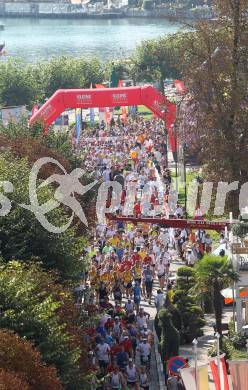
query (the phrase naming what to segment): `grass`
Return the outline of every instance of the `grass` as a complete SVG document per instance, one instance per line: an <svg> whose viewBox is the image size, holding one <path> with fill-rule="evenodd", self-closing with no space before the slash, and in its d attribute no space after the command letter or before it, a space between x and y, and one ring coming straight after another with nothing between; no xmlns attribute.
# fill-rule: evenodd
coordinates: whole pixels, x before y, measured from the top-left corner
<svg viewBox="0 0 248 390"><path fill-rule="evenodd" d="M231 360L238 360L243 359L247 360L247 351L245 350L240 350L234 349L231 354Z"/></svg>
<svg viewBox="0 0 248 390"><path fill-rule="evenodd" d="M178 197L178 201L183 207L185 204L185 189L184 182L181 181L180 177L178 177L178 188L179 192ZM199 175L199 171L194 169L191 169L187 168L186 177L186 181L187 191L188 193L190 183ZM175 184L176 178L176 172L174 168L172 171L171 169L171 175L174 182ZM189 217L192 217L192 215L189 215Z"/></svg>

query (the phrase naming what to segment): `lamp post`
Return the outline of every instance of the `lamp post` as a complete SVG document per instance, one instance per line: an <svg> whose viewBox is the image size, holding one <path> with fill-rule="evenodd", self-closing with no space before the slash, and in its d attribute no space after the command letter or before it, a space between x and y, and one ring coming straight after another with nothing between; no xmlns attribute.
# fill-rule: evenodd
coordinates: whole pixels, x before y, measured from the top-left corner
<svg viewBox="0 0 248 390"><path fill-rule="evenodd" d="M185 142L183 145L183 160L184 178L184 189L185 207L185 214L186 218L188 217L187 212L187 178L186 161L186 153L188 149L188 146Z"/></svg>
<svg viewBox="0 0 248 390"><path fill-rule="evenodd" d="M198 369L197 364L198 366L197 359L197 346L198 342L196 338L195 338L192 343L193 345L194 360L195 362L195 376L196 386L196 390L198 390L199 386L198 385L198 374L197 367Z"/></svg>
<svg viewBox="0 0 248 390"><path fill-rule="evenodd" d="M217 332L215 335L216 339L217 359L217 364L219 376L220 378L220 337L221 337L219 333Z"/></svg>

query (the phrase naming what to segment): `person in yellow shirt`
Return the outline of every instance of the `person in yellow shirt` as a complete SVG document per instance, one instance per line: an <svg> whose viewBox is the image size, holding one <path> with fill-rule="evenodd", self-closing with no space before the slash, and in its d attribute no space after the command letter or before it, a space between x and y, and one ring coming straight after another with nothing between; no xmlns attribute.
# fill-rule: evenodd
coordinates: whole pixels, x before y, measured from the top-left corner
<svg viewBox="0 0 248 390"><path fill-rule="evenodd" d="M114 236L108 240L108 243L113 247L117 247L120 242L120 239L115 233Z"/></svg>
<svg viewBox="0 0 248 390"><path fill-rule="evenodd" d="M132 283L132 273L130 269L126 269L123 273L122 277L123 279L124 286L126 291L126 296L127 298L131 297Z"/></svg>
<svg viewBox="0 0 248 390"><path fill-rule="evenodd" d="M146 247L141 247L140 252L139 250L139 255L142 261L143 261L146 256L147 256L147 252L145 248Z"/></svg>
<svg viewBox="0 0 248 390"><path fill-rule="evenodd" d="M139 282L137 283L141 284L142 274L142 268L140 262L136 262L132 269L135 282Z"/></svg>
<svg viewBox="0 0 248 390"><path fill-rule="evenodd" d="M172 302L173 304L174 298L174 296L175 294L173 290L171 285L168 285L167 290L167 296L171 304Z"/></svg>

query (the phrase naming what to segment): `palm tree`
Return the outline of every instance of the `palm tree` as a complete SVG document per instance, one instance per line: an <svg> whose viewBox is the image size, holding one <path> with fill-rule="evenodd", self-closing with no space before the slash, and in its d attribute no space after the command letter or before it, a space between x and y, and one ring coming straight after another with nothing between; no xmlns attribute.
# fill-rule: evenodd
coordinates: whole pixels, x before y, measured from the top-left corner
<svg viewBox="0 0 248 390"><path fill-rule="evenodd" d="M203 291L209 293L211 297L214 309L216 325L216 332L222 335L222 322L223 302L223 298L221 294L221 290L231 285L234 281L238 281L238 274L234 270L230 259L226 255L225 257L209 255L205 255L203 259L198 262L195 266L197 281L198 282L196 288L201 292Z"/></svg>

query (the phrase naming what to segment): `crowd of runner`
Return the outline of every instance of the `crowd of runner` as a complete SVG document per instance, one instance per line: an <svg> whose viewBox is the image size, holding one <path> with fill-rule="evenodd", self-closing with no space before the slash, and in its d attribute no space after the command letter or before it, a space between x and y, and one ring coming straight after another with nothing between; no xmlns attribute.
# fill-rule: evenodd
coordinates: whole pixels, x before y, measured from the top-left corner
<svg viewBox="0 0 248 390"><path fill-rule="evenodd" d="M153 341L153 333L149 327L149 315L141 305L141 300L148 305L155 306L157 311L164 305L165 299L173 300L173 279L170 273L170 267L172 256L180 257L188 265L192 265L203 256L204 251L211 252L212 240L204 231L192 232L187 229L164 229L157 225L141 223L136 225L129 223L108 221L97 225L91 245L87 250L87 256L90 260L90 266L85 278L86 287L83 300L90 310L95 310L100 316L98 325L89 336L89 360L95 370L97 381L92 381L92 389L131 389L150 390L150 363ZM157 215L158 210L155 206L164 201L165 207L159 209L159 215L167 215L166 203L172 180L170 171L167 164L167 146L165 141L164 124L156 119L146 120L137 118L121 125L114 124L107 133L104 128L92 130L87 140L82 142L80 146L84 159L85 167L94 172L97 178L103 182L118 181L122 187L121 204L116 212L122 214L128 202L128 186L132 183L136 186L135 199L132 199L133 215ZM173 218L184 218L184 209L177 203ZM146 199L141 202L142 191L148 182L151 189ZM111 202L111 190L110 197L107 201ZM155 282L157 287L155 292Z"/></svg>

